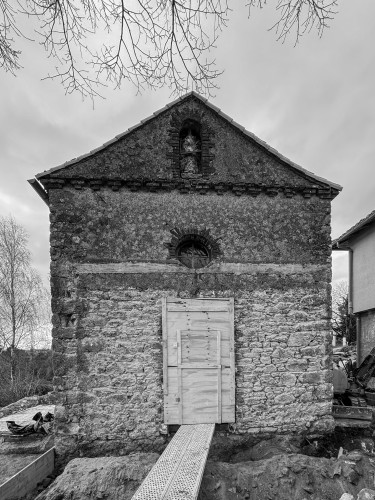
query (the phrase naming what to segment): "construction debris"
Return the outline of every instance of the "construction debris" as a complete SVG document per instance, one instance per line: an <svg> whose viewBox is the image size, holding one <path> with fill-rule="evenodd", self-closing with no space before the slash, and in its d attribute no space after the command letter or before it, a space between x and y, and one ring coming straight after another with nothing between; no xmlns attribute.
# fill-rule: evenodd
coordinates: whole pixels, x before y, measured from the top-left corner
<svg viewBox="0 0 375 500"><path fill-rule="evenodd" d="M25 436L36 433L47 434L51 434L53 426L54 415L49 412L43 416L41 412L37 412L32 418L31 422L25 425L20 425L10 420L6 422L8 430L13 434L20 436Z"/></svg>

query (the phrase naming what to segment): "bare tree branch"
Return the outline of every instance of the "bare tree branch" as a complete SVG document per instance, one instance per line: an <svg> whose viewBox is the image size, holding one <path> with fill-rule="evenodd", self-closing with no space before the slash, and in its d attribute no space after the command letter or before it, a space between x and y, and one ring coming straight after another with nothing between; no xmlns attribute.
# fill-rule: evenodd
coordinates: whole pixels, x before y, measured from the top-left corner
<svg viewBox="0 0 375 500"><path fill-rule="evenodd" d="M298 43L300 37L307 32L310 32L313 28L317 29L318 35L321 36L326 28L329 27L330 22L337 13L338 0L278 0L276 9L279 13L279 19L270 29L276 31L279 40L284 41L294 31L295 43ZM263 8L267 4L267 0L248 0L249 14L253 7Z"/></svg>
<svg viewBox="0 0 375 500"><path fill-rule="evenodd" d="M9 5L8 0L0 0L0 64L2 68L15 74L16 70L21 69L18 60L20 52L14 49L14 36L21 37L21 33L17 28L15 20L16 10L13 6Z"/></svg>
<svg viewBox="0 0 375 500"><path fill-rule="evenodd" d="M211 95L221 71L215 68L215 60L212 53L221 30L226 26L229 12L228 0L0 0L0 64L7 71L15 72L19 67L19 53L14 47L17 37L24 36L19 27L27 19L37 26L35 32L39 42L43 45L49 56L56 60L56 71L45 78L60 79L67 93L78 91L84 97L100 96L101 86L111 84L119 88L124 80L132 83L138 90L167 86L177 95L192 89ZM284 40L294 30L297 43L300 36L316 26L320 36L334 15L338 0L278 0L276 8L279 13L279 19L271 29L276 29L278 39ZM250 12L254 7L263 8L267 0L246 0Z"/></svg>
<svg viewBox="0 0 375 500"><path fill-rule="evenodd" d="M349 313L348 306L348 283L345 281L341 281L333 285L332 292L332 328L333 330L339 338L346 338L349 343L354 342L356 338L356 320L354 315Z"/></svg>

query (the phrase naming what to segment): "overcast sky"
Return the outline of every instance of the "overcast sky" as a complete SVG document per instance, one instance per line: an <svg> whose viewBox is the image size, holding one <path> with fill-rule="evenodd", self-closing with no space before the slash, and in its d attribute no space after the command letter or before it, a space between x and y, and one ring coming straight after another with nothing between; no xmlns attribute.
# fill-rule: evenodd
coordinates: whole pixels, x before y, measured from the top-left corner
<svg viewBox="0 0 375 500"><path fill-rule="evenodd" d="M276 17L271 4L261 11L254 10L249 20L245 7L234 8L228 24L217 44L216 56L217 66L225 71L218 81L219 88L210 100L224 112L290 159L308 170L343 186L343 191L332 203L332 236L337 237L374 209L375 161L375 0L340 0L339 12L321 39L313 31L304 37L295 48L293 38L283 44L276 41L275 33L267 31ZM94 149L151 114L174 98L168 88L137 95L133 86L125 85L119 90L105 89L105 100L96 100L94 110L90 100L82 101L79 95L66 95L58 82L40 81L53 66L53 60L46 61L43 49L34 44L22 43L22 69L16 78L9 74L0 74L0 110L1 116L0 153L0 214L13 214L29 231L34 263L47 283L49 263L49 242L48 209L26 181L34 175ZM343 279L348 275L345 252L334 257L334 280Z"/></svg>

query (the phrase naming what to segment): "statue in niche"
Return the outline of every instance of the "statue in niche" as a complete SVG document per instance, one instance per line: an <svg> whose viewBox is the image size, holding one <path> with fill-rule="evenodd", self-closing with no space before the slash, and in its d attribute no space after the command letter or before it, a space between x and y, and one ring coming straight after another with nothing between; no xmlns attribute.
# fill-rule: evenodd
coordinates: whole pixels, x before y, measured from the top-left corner
<svg viewBox="0 0 375 500"><path fill-rule="evenodd" d="M198 141L193 135L190 129L189 131L183 142L183 151L186 153L194 153L198 152Z"/></svg>
<svg viewBox="0 0 375 500"><path fill-rule="evenodd" d="M180 152L181 158L181 173L185 176L193 176L200 173L199 171L200 153L201 153L200 146L200 141L198 137L189 128L187 135L182 139L181 144L181 148Z"/></svg>

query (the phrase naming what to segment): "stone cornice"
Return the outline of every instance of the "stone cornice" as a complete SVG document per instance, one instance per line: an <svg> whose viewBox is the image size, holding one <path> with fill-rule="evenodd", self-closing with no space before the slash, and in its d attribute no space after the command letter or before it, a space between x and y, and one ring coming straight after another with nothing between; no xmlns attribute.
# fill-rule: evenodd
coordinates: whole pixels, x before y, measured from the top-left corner
<svg viewBox="0 0 375 500"><path fill-rule="evenodd" d="M291 198L297 195L301 195L307 199L313 196L317 196L322 199L327 199L331 200L337 196L339 190L332 187L310 186L271 185L248 183L223 183L225 182L213 183L202 179L186 180L165 180L161 179L157 180L137 179L126 180L118 179L93 179L71 178L53 178L43 179L42 183L47 192L51 190L69 187L78 190L87 189L87 188L98 191L104 188L108 188L114 191L126 189L135 192L139 191L158 192L164 192L176 190L182 194L197 193L204 195L210 192L216 192L217 196L226 193L231 193L237 196L247 195L255 197L263 193L270 197L274 197L280 195Z"/></svg>

